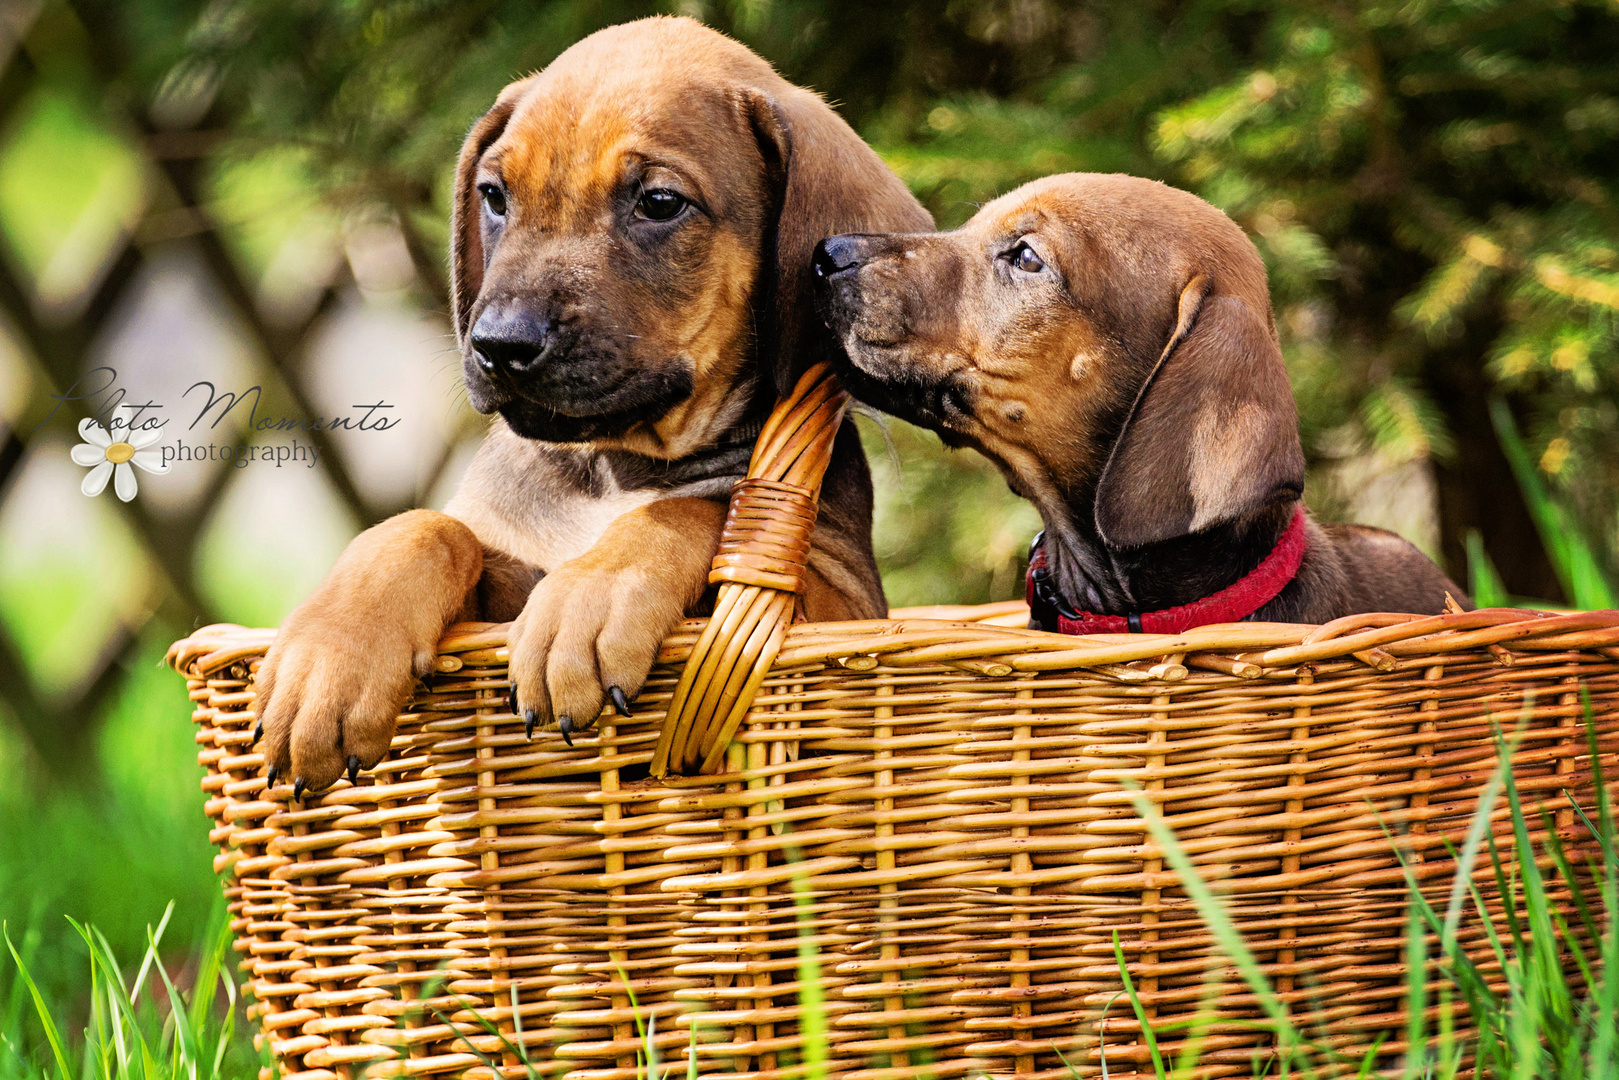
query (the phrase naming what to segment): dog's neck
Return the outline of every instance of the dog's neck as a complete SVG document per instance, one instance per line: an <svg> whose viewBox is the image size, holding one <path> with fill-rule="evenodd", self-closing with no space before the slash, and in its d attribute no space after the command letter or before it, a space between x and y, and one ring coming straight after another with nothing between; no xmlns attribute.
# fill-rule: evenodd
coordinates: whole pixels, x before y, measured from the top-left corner
<svg viewBox="0 0 1619 1080"><path fill-rule="evenodd" d="M1103 542L1095 526L1093 491L1057 503L1035 496L1045 527L1046 562L1056 590L1074 608L1105 615L1122 615L1161 610L1198 601L1236 582L1255 568L1273 550L1292 519L1297 505L1294 501L1278 502L1250 517L1215 526L1197 533L1131 549L1115 549Z"/></svg>
<svg viewBox="0 0 1619 1080"><path fill-rule="evenodd" d="M735 482L745 476L769 406L755 402L731 421L730 425L710 444L678 458L654 457L617 447L592 447L573 452L584 474L593 475L600 469L620 491L651 489L693 497L717 499L727 498Z"/></svg>

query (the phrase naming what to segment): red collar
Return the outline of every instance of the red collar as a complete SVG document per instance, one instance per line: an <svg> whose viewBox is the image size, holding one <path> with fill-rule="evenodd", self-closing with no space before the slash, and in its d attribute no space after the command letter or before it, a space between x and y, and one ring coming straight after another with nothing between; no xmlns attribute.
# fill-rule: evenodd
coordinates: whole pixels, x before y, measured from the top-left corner
<svg viewBox="0 0 1619 1080"><path fill-rule="evenodd" d="M1052 585L1047 565L1042 533L1036 537L1031 548L1026 591L1032 617L1042 629L1072 635L1112 633L1157 633L1176 634L1196 626L1241 621L1275 598L1296 575L1306 549L1305 512L1302 504L1269 555L1253 570L1233 584L1199 600L1158 611L1120 615L1104 615L1074 610Z"/></svg>

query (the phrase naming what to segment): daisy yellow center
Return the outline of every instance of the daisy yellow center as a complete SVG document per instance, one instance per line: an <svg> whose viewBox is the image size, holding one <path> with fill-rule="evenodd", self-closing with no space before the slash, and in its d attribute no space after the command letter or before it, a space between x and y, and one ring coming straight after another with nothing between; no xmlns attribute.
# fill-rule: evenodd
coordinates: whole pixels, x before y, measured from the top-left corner
<svg viewBox="0 0 1619 1080"><path fill-rule="evenodd" d="M104 452L106 460L115 464L125 463L132 459L135 453L135 448L127 442L116 442L108 446Z"/></svg>

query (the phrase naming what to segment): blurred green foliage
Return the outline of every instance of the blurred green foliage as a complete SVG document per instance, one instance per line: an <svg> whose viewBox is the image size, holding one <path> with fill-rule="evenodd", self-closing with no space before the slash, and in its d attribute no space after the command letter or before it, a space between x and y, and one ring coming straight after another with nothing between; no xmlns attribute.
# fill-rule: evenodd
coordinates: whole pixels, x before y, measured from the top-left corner
<svg viewBox="0 0 1619 1080"><path fill-rule="evenodd" d="M9 253L25 267L42 295L54 299L70 296L86 283L71 276L71 268L84 262L83 252L99 253L112 243L119 229L137 209L141 198L140 163L127 146L107 129L89 109L73 97L41 91L21 104L12 118L6 152L0 159L0 221L4 222ZM52 198L40 199L41 179L49 176ZM78 162L79 168L63 169L66 160Z"/></svg>
<svg viewBox="0 0 1619 1080"><path fill-rule="evenodd" d="M943 449L934 434L870 413L859 420L877 494L873 541L891 607L1015 598L1021 595L1023 566L1029 542L1042 525L1032 505L1010 493L999 471L976 452Z"/></svg>

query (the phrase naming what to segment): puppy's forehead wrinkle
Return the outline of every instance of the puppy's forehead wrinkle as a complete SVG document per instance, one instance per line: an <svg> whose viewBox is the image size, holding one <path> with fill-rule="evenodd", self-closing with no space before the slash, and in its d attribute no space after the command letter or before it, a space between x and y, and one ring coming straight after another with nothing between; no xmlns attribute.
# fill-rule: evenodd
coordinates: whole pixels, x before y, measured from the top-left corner
<svg viewBox="0 0 1619 1080"><path fill-rule="evenodd" d="M1049 224L1052 219L1043 201L1038 198L1028 200L1003 196L980 209L974 220L960 229L964 233L970 230L989 236L992 244L1009 243L1027 234L1036 232ZM994 212L1001 202L1007 203L998 213Z"/></svg>
<svg viewBox="0 0 1619 1080"><path fill-rule="evenodd" d="M489 152L485 165L499 168L508 186L550 216L585 202L594 206L638 185L640 176L659 169L671 173L688 195L706 206L723 196L727 175L734 174L743 157L737 148L720 147L716 159L715 130L726 122L715 106L713 89L694 87L679 97L679 107L640 105L636 103L669 101L668 87L595 85L587 90L560 90L530 96ZM717 189L708 184L710 168L720 182ZM590 98L581 107L577 96Z"/></svg>

